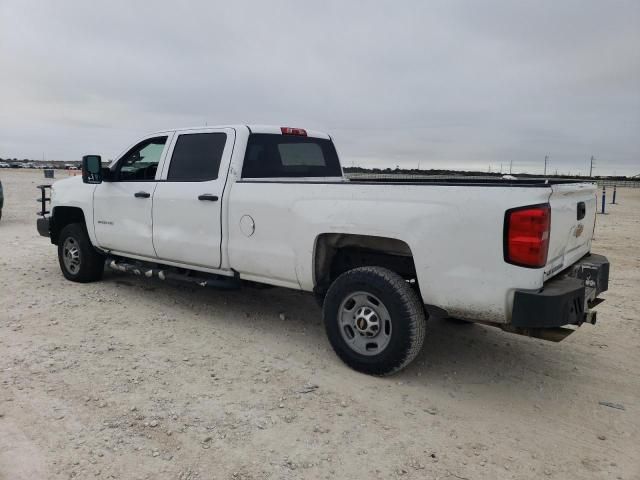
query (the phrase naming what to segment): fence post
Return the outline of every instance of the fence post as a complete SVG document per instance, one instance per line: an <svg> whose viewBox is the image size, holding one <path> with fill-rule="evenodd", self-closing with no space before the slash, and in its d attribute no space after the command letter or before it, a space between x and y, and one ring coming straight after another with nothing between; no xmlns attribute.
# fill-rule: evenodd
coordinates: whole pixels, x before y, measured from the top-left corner
<svg viewBox="0 0 640 480"><path fill-rule="evenodd" d="M618 186L614 185L613 196L611 204L616 204L616 199L617 187Z"/></svg>
<svg viewBox="0 0 640 480"><path fill-rule="evenodd" d="M605 214L605 207L606 191L606 187L603 183L602 196L602 204L601 213L604 214Z"/></svg>

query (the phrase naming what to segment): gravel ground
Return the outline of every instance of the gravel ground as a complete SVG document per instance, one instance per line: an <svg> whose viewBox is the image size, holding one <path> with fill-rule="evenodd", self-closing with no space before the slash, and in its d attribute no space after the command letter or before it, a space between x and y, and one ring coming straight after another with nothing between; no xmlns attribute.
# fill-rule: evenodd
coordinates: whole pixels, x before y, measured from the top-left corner
<svg viewBox="0 0 640 480"><path fill-rule="evenodd" d="M1 171L6 200L0 235L0 479L90 478L147 479L369 479L373 478L434 479L639 479L640 469L640 190L618 190L619 205L609 206L610 215L599 216L594 251L606 254L612 262L610 290L599 309L599 324L583 327L559 345L512 335L481 325L462 326L431 319L423 352L409 368L392 378L373 378L351 371L336 358L323 333L320 309L309 295L282 289L246 289L230 292L171 285L108 271L101 283L83 285L66 282L59 271L55 247L35 232L36 185L43 182L41 171Z"/></svg>

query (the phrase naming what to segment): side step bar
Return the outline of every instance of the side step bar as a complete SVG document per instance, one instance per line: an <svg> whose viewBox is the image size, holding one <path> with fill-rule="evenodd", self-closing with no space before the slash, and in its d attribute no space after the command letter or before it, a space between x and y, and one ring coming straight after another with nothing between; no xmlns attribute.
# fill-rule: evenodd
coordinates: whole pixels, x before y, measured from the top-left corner
<svg viewBox="0 0 640 480"><path fill-rule="evenodd" d="M220 275L210 274L189 270L178 269L174 267L166 267L155 264L147 264L143 262L132 263L113 257L107 257L106 261L106 265L113 270L121 272L130 273L137 276L143 276L147 278L151 278L155 277L163 281L167 280L193 284L203 287L211 287L223 289L236 289L241 287L241 281L237 273L231 277Z"/></svg>

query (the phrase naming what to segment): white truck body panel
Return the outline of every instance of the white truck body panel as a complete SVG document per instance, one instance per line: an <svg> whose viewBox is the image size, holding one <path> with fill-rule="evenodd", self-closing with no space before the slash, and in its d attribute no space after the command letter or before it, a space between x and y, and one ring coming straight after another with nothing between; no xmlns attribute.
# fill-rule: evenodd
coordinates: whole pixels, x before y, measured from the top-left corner
<svg viewBox="0 0 640 480"><path fill-rule="evenodd" d="M90 185L84 184L81 177L77 176L74 176L55 181L51 190L51 211L53 212L57 206L61 206L80 209L84 216L89 236L93 244L98 246L97 239L95 234L94 221L93 194L96 185Z"/></svg>
<svg viewBox="0 0 640 480"><path fill-rule="evenodd" d="M172 182L166 181L170 162L165 161L153 198L153 243L157 257L163 259L190 265L211 268L219 268L221 261L220 251L222 236L221 213L223 201L198 201L198 195L212 195L222 198L235 139L235 130L230 128L206 128L176 132L166 158L171 158L171 154L179 138L184 135L219 132L227 134L227 140L222 157L218 178L202 182Z"/></svg>
<svg viewBox="0 0 640 480"><path fill-rule="evenodd" d="M351 182L341 177L242 179L241 174L248 139L251 133L281 134L279 127L237 125L186 129L157 133L169 136L154 181L136 182L105 182L99 185L85 185L80 178L55 183L52 206L78 206L84 212L91 241L102 250L133 258L226 275L239 274L240 278L309 291L316 286L315 258L318 239L325 234L350 234L395 239L406 244L412 255L423 303L441 308L456 317L498 323L509 323L515 290L540 290L544 282L589 252L595 219L595 186L591 184L538 185L514 185L398 184ZM551 204L551 232L547 266L543 268L524 268L506 263L503 256L503 227L506 209L546 203ZM173 150L180 135L223 131L228 136L217 179L204 182L171 182L167 180ZM584 220L576 220L576 204L585 201L586 213ZM219 202L197 201L200 194L217 195ZM140 189L150 192L150 199L133 198ZM307 130L307 136L330 139L328 135Z"/></svg>
<svg viewBox="0 0 640 480"><path fill-rule="evenodd" d="M567 267L571 265L590 251L596 216L597 203L596 198L596 185L588 183L582 184L560 184L551 186L552 193L549 200L552 210L550 243L547 263L544 279L550 278ZM584 202L586 211L583 219L577 221L576 210L577 202Z"/></svg>
<svg viewBox="0 0 640 480"><path fill-rule="evenodd" d="M487 228L488 224L503 226L504 209L529 203L544 203L549 196L549 188L505 188L414 185L401 187L402 198L398 197L398 185L332 183L239 181L233 184L228 198L229 206L228 247L229 261L240 274L277 280L280 284L312 291L314 284L314 246L318 237L326 233L339 233L391 238L407 243L413 256L423 301L447 310L456 317L508 322L509 291L516 288L527 289L541 289L543 278L541 269L524 269L503 262L502 228ZM255 233L249 238L241 232L239 225L242 215L250 215L255 221ZM450 255L443 252L457 252Z"/></svg>
<svg viewBox="0 0 640 480"><path fill-rule="evenodd" d="M152 202L141 199L135 199L134 194L143 191L153 196L157 182L105 182L95 188L93 197L96 220L94 226L99 248L149 256L155 256L152 239Z"/></svg>
<svg viewBox="0 0 640 480"><path fill-rule="evenodd" d="M155 257L156 253L153 246L152 233L152 200L160 176L158 170L154 181L106 182L93 186L93 208L95 217L94 228L98 247L108 250L115 250L127 253ZM166 156L173 135L169 134L161 155L161 163ZM133 195L139 192L145 192L149 194L149 198L137 198ZM158 135L154 134L141 139L153 138Z"/></svg>

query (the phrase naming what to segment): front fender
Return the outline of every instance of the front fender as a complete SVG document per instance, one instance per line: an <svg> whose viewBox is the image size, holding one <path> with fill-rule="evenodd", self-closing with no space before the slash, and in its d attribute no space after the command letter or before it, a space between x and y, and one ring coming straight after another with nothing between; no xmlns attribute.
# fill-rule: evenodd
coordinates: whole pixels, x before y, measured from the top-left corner
<svg viewBox="0 0 640 480"><path fill-rule="evenodd" d="M83 183L81 176L76 176L61 180L54 183L51 190L51 208L52 222L55 223L56 209L60 207L68 207L77 208L81 210L83 214L88 234L92 244L96 245L93 210L93 194L97 185L87 184Z"/></svg>

